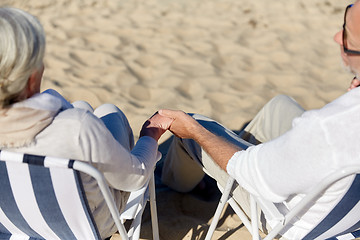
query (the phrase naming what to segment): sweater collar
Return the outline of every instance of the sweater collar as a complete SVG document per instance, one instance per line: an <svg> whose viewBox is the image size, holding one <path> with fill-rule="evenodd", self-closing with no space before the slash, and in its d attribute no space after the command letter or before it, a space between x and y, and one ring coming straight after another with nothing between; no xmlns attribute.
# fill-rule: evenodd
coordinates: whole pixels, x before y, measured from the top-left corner
<svg viewBox="0 0 360 240"><path fill-rule="evenodd" d="M50 125L56 115L62 108L62 104L61 100L47 93L37 94L30 98L14 104L8 108L0 109L0 148L21 147L29 145L35 142L35 137L45 128Z"/></svg>

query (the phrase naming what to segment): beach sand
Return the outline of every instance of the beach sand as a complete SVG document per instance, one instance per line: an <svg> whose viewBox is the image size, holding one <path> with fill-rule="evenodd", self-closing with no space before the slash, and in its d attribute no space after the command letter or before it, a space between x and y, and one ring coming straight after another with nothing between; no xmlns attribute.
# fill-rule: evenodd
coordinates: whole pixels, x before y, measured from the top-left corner
<svg viewBox="0 0 360 240"><path fill-rule="evenodd" d="M32 0L2 0L0 4L19 7L37 16L43 24L47 35L47 45L43 89L52 88L58 91L71 101L86 100L95 107L106 102L114 103L125 112L137 138L143 122L160 108L180 109L189 112L196 112L210 117L237 131L245 122L250 120L264 104L276 95L285 94L293 97L306 109L318 108L344 93L353 77L342 69L338 46L333 40L333 35L342 28L344 9L350 1L326 0L268 1L218 0L130 0ZM204 196L195 191L188 194L173 192L157 180L157 200L161 239L203 239L220 194L211 180L208 185L214 187ZM250 239L250 235L229 208L215 234L215 239ZM145 211L141 239L151 239L151 231L148 211ZM172 135L168 133L161 138L161 147L165 154L167 141Z"/></svg>

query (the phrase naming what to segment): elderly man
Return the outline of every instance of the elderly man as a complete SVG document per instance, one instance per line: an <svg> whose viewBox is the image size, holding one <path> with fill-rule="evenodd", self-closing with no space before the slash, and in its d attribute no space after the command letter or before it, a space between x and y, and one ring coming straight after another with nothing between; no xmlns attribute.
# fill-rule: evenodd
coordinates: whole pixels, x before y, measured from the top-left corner
<svg viewBox="0 0 360 240"><path fill-rule="evenodd" d="M164 183L176 190L184 192L189 191L199 184L204 175L202 167L222 185L227 177L226 171L230 176L234 177L244 190L240 188L235 191L234 196L247 213L248 209L247 192L260 196L273 202L284 203L290 210L310 188L318 183L326 176L347 166L360 163L360 148L356 146L360 141L360 135L356 130L360 128L360 88L356 88L360 83L358 79L360 68L360 1L346 7L343 30L335 34L335 40L341 47L341 53L344 63L355 76L347 93L318 110L305 111L291 98L284 96L279 96L271 100L255 117L239 136L215 122L202 116L196 115L192 117L180 111L160 110L158 114L174 119L169 129L176 135L165 160L162 179ZM321 221L338 203L353 182L354 177L349 177L335 185L325 192L319 200L285 230L282 234L286 239L313 239L320 235L313 235L313 230ZM239 137L258 145L248 147Z"/></svg>

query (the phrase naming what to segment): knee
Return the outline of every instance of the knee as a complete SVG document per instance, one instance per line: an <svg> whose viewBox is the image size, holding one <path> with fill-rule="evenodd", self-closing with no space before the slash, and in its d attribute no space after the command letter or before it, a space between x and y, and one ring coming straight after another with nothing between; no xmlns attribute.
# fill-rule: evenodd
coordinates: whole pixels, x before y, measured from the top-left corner
<svg viewBox="0 0 360 240"><path fill-rule="evenodd" d="M113 104L111 104L107 103L100 106L94 110L94 115L101 119L105 122L114 122L111 124L115 124L115 121L117 124L121 123L125 126L129 128L130 128L130 126L128 120L126 116L118 107Z"/></svg>
<svg viewBox="0 0 360 240"><path fill-rule="evenodd" d="M279 95L277 96L276 96L269 101L267 105L272 109L275 109L284 107L286 108L290 106L295 106L293 105L299 106L299 105L292 97L285 95Z"/></svg>
<svg viewBox="0 0 360 240"><path fill-rule="evenodd" d="M266 112L271 115L273 119L277 122L280 118L283 125L285 121L285 119L287 119L289 127L290 127L293 119L302 115L305 110L292 98L288 96L284 95L280 95L275 97L270 101L268 106L267 107Z"/></svg>
<svg viewBox="0 0 360 240"><path fill-rule="evenodd" d="M91 112L93 112L94 111L92 107L88 102L80 100L81 101L76 101L71 104L76 108L78 108L90 111Z"/></svg>
<svg viewBox="0 0 360 240"><path fill-rule="evenodd" d="M295 100L289 96L285 95L278 95L274 97L269 101L269 103L280 104L278 103L289 102L294 102Z"/></svg>
<svg viewBox="0 0 360 240"><path fill-rule="evenodd" d="M122 118L125 117L125 114L116 106L113 104L108 103L101 105L94 110L94 114L98 117L100 118L109 114L115 113L119 114Z"/></svg>

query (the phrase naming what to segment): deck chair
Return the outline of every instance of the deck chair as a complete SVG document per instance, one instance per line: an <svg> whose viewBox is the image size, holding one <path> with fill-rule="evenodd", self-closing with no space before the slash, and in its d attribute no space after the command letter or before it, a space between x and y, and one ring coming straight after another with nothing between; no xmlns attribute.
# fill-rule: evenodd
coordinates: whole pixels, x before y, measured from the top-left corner
<svg viewBox="0 0 360 240"><path fill-rule="evenodd" d="M289 222L312 202L317 200L327 188L336 182L350 175L355 175L352 185L342 199L323 220L320 224L313 229L304 239L337 239L342 240L360 238L360 165L356 166L350 167L334 173L323 180L320 184L316 186L290 211L284 215L280 213L274 203L263 200L250 194L250 204L251 220L248 218L232 196L232 192L237 185L236 181L231 177L229 177L225 187L218 185L222 195L210 226L205 239L210 240L218 223L220 216L227 202L239 217L252 236L253 240L261 239L259 232L259 219L258 209L261 209L266 217L270 217L272 219L276 219L277 224L268 234L264 239L273 239L278 236L281 230L285 228Z"/></svg>
<svg viewBox="0 0 360 240"><path fill-rule="evenodd" d="M80 172L90 175L96 180L112 215L114 221L122 239L138 239L140 230L142 212L148 199L150 200L150 206L154 239L159 239L158 226L155 199L155 188L153 175L148 184L131 196L124 212L120 215L103 174L91 165L85 162L74 160L17 153L0 150L0 239L78 239L90 240L95 239L101 239L96 225L91 214L81 181ZM123 223L126 219L133 219L132 226L127 233Z"/></svg>

